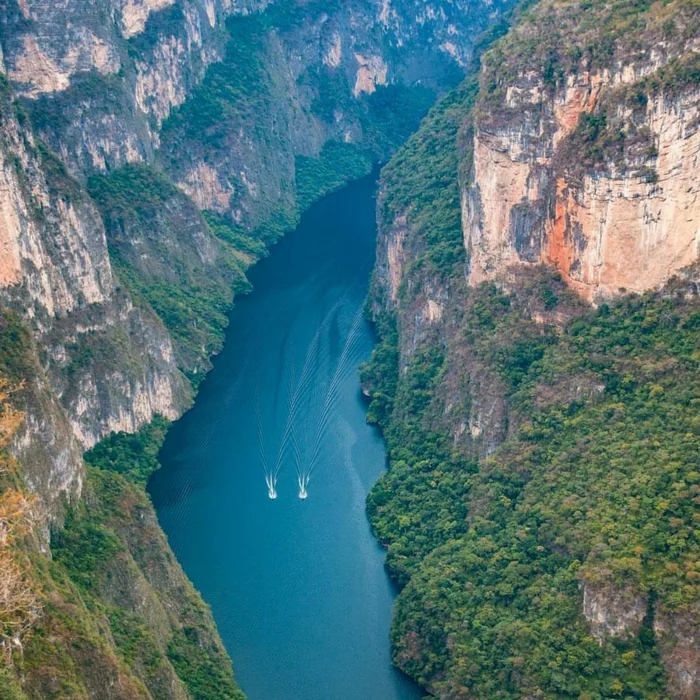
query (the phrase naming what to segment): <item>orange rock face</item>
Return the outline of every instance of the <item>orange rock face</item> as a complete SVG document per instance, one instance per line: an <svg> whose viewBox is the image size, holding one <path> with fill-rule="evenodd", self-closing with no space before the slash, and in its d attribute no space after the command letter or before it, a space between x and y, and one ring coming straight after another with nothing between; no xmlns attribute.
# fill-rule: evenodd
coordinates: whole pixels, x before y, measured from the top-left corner
<svg viewBox="0 0 700 700"><path fill-rule="evenodd" d="M21 269L18 236L20 224L18 219L17 212L12 200L12 184L6 176L4 168L0 167L0 226L0 287L4 287L19 283L21 279Z"/></svg>
<svg viewBox="0 0 700 700"><path fill-rule="evenodd" d="M504 276L506 269L515 264L551 263L574 289L589 301L610 297L624 290L639 292L662 285L673 273L695 261L700 255L700 93L696 88L670 98L660 94L649 97L639 130L651 143L646 161L622 167L611 158L599 171L570 174L579 164L560 157L564 142L576 127L583 113L593 111L603 95L617 86L637 82L650 68L634 70L627 66L613 76L607 71L572 75L555 97L548 95L540 77L530 72L521 75L516 86L508 89L501 119L475 128L473 177L463 194L463 230L470 257L470 284Z"/></svg>
<svg viewBox="0 0 700 700"><path fill-rule="evenodd" d="M675 104L668 104L661 98L649 103L647 110L647 122L657 145L656 182L650 183L633 174L615 178L586 176L578 186L568 184L563 178L557 178L555 216L549 227L543 259L555 265L571 285L588 301L611 296L622 290L639 292L660 286L678 270L691 264L700 256L700 132L692 125L698 117L697 98L693 97Z"/></svg>

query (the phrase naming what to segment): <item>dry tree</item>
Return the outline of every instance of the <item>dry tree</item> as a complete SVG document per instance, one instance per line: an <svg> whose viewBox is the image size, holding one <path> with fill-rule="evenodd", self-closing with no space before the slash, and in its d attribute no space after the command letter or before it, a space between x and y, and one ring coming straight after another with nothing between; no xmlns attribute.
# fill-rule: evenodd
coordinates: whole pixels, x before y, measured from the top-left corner
<svg viewBox="0 0 700 700"><path fill-rule="evenodd" d="M0 492L0 653L6 660L10 659L14 650L22 651L22 639L41 614L42 608L41 600L27 572L27 556L17 547L18 541L32 534L41 519L37 496L27 494L13 486L9 486ZM22 388L23 384L11 387L5 378L0 378L0 474L9 472L15 463L5 450L24 419L24 413L10 404L10 397Z"/></svg>

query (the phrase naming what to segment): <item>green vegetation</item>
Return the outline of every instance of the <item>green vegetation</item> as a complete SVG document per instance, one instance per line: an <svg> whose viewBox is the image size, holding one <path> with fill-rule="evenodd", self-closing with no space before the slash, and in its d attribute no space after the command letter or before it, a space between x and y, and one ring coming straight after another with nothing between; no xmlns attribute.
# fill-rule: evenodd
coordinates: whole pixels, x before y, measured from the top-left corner
<svg viewBox="0 0 700 700"><path fill-rule="evenodd" d="M399 150L382 172L385 193L383 198L382 217L385 221L392 221L398 216L407 215L412 239L410 246L422 251L411 264L425 267L430 274L448 278L465 262L461 217L459 184L455 176L459 169L460 159L458 136L474 103L477 93L477 82L469 79L441 100L429 113L418 132Z"/></svg>
<svg viewBox="0 0 700 700"><path fill-rule="evenodd" d="M246 125L257 132L266 126L266 120L260 117L269 113L268 101L271 77L267 74L261 55L266 40L265 33L264 15L253 14L246 16L235 16L228 19L226 25L229 37L223 60L210 66L203 80L185 103L173 112L163 125L161 137L163 146L160 152L175 162L180 156L178 150L185 141L190 150L198 144L213 149L223 147L232 124L247 118Z"/></svg>
<svg viewBox="0 0 700 700"><path fill-rule="evenodd" d="M87 464L106 470L122 474L128 480L141 486L145 487L151 474L159 468L157 456L170 424L169 420L157 415L151 422L140 429L138 433L132 434L121 432L112 434L100 442L93 448L85 453L84 458Z"/></svg>
<svg viewBox="0 0 700 700"><path fill-rule="evenodd" d="M135 435L114 434L87 453L88 473L85 499L69 511L63 530L55 534L52 548L55 564L75 586L91 614L107 624L121 664L144 683L154 698L168 698L173 677L178 677L195 700L242 700L243 696L235 684L229 661L217 635L208 610L180 570L160 530L144 487L149 474L158 466L156 458L168 423L158 418ZM126 591L130 589L149 592L139 603L132 601ZM166 609L168 619L153 626L153 619L160 620Z"/></svg>
<svg viewBox="0 0 700 700"><path fill-rule="evenodd" d="M149 14L143 31L130 38L128 44L129 54L134 58L142 60L150 54L161 39L165 36L177 36L184 33L186 17L181 4L177 2L169 6Z"/></svg>
<svg viewBox="0 0 700 700"><path fill-rule="evenodd" d="M0 691L2 691L2 697L6 700L27 700L27 696L23 692L19 683L10 670L10 669L0 667Z"/></svg>
<svg viewBox="0 0 700 700"><path fill-rule="evenodd" d="M468 80L433 109L418 131L383 170L380 214L384 231L404 230L402 283L396 304L381 297L385 290L376 284L372 304L381 340L363 374L363 385L372 397L367 418L381 427L388 444L390 467L368 497L368 511L377 536L387 547L387 568L402 586L392 629L395 664L437 695L446 697L583 699L630 698L665 700L669 681L660 658L672 642L659 639L653 624L661 618L669 629L697 625L700 582L697 503L700 496L700 303L684 280L672 280L663 291L622 298L593 310L576 298L558 276L544 269L527 268L504 289L488 284L470 290L465 283L458 177L469 178L472 111L485 130L506 120L522 125L522 115L505 107L505 89L527 70L539 71L552 91L576 68L596 69L631 51L642 57L648 38L662 30L679 41L685 19L697 16L697 6L686 2L654 3L621 0L615 3L543 2L517 10L519 27L486 54L479 86ZM620 172L630 167L651 183L656 175L646 163L657 154L641 118L652 94L676 95L694 82L696 58L684 57L633 85L609 90L563 144L557 166L594 172L612 162ZM644 617L622 635L600 644L583 613L583 589L609 606L612 619L634 604ZM447 291L442 324L413 333L426 286Z"/></svg>
<svg viewBox="0 0 700 700"><path fill-rule="evenodd" d="M684 55L672 61L666 66L664 66L647 78L641 81L641 87L651 94L663 93L668 96L675 96L689 88L694 89L700 82L700 57L697 52L691 51L688 55Z"/></svg>
<svg viewBox="0 0 700 700"><path fill-rule="evenodd" d="M381 415L380 423L388 445L391 468L377 483L368 497L368 511L376 534L380 541L389 546L386 564L393 577L401 584L407 583L421 560L435 548L466 531L465 499L474 465L453 451L447 435L425 425L424 419L444 366L444 354L435 346L429 346L420 351L397 387L395 395L390 395L391 388L385 386L378 396L373 386L373 417ZM380 345L373 355L373 362L363 371L363 382L370 385L372 373L390 377L394 359L385 345ZM386 401L379 401L379 395L388 397ZM377 401L383 410L379 415Z"/></svg>
<svg viewBox="0 0 700 700"><path fill-rule="evenodd" d="M27 330L17 313L4 309L0 309L0 375L13 385L32 379L36 373L36 367L29 350L31 346L31 339Z"/></svg>
<svg viewBox="0 0 700 700"><path fill-rule="evenodd" d="M700 475L700 309L697 300L667 292L627 298L573 318L562 335L546 327L538 333L519 297L485 286L471 293L464 322L467 350L502 377L519 430L492 458L475 463L456 454L445 428L434 430L444 412L438 381L446 369L443 353L430 343L413 357L406 373L397 384L392 415L381 421L390 448L391 469L372 491L367 504L378 537L389 545L388 566L400 581L408 584L399 599L393 634L396 663L423 683L449 693L468 688L479 697L518 698L528 691L555 698L604 697L664 698L666 682L652 634L646 634L654 613L681 614L700 599L699 543L694 522ZM638 635L599 646L582 618L580 584L631 591L633 596L649 594L657 601ZM376 355L365 379L391 373L392 366ZM571 385L586 389L571 396Z"/></svg>
<svg viewBox="0 0 700 700"><path fill-rule="evenodd" d="M265 257L268 253L264 237L255 232L251 233L240 227L235 226L226 218L211 212L204 212L204 217L210 229L215 236L230 245L234 250L246 255L255 260Z"/></svg>
<svg viewBox="0 0 700 700"><path fill-rule="evenodd" d="M23 105L28 111L32 125L39 133L48 132L59 133L62 129L70 128L72 112L77 108L84 111L97 104L102 109L107 109L118 115L122 110L124 82L122 74L103 74L96 71L87 72L78 72L72 79L68 88L55 94L43 95L34 100L24 101Z"/></svg>
<svg viewBox="0 0 700 700"><path fill-rule="evenodd" d="M264 247L252 237L236 230L222 220L211 217L212 227L188 199L161 173L149 165L126 165L108 175L93 175L88 182L88 191L99 207L105 221L111 258L121 282L127 286L136 302L153 309L163 322L175 341L180 366L195 385L202 379L211 355L221 349L234 294L247 292L250 288L245 275L245 268L264 251ZM208 240L214 258L204 270L193 229L199 229L200 237ZM135 239L141 243L134 247Z"/></svg>
<svg viewBox="0 0 700 700"><path fill-rule="evenodd" d="M164 174L145 164L129 164L108 175L92 175L88 181L88 192L101 208L107 228L117 225L126 226L147 217L154 217L170 199L176 197L179 191Z"/></svg>
<svg viewBox="0 0 700 700"><path fill-rule="evenodd" d="M328 142L323 148L318 158L312 158L304 156L297 156L295 165L297 205L300 212L305 210L316 200L352 181L367 175L371 170L373 161L371 155L352 144L337 142Z"/></svg>
<svg viewBox="0 0 700 700"><path fill-rule="evenodd" d="M222 662L222 651L220 646L202 637L201 630L195 626L185 626L174 635L168 647L168 657L179 676L185 683L194 700L243 700L243 695L231 682L231 677L229 665Z"/></svg>
<svg viewBox="0 0 700 700"><path fill-rule="evenodd" d="M374 163L387 157L414 132L435 98L433 91L420 87L391 86L385 87L380 86L376 91L359 102L359 119L363 126L363 148L353 143L330 141L324 145L318 157L296 156L295 163L297 211L302 212L318 199L345 185L370 173ZM323 80L318 76L319 90L330 111L349 99L350 89L344 81L339 89L329 91L328 78L332 87L333 79L329 76L324 76ZM323 107L318 101L314 107L322 113ZM357 105L348 104L348 109L358 109Z"/></svg>
<svg viewBox="0 0 700 700"><path fill-rule="evenodd" d="M437 96L434 91L420 85L407 86L403 85L390 85L386 86L378 86L372 94L363 96L359 102L360 110L360 118L363 128L363 139L376 155L376 159L383 161L387 159L415 133L421 122L435 102ZM346 102L350 91L349 87L345 98Z"/></svg>

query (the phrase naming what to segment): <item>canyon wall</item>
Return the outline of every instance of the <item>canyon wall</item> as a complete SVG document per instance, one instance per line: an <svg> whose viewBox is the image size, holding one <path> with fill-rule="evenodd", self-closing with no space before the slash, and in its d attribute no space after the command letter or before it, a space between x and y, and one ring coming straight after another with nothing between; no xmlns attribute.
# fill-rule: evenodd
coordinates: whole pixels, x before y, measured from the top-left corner
<svg viewBox="0 0 700 700"><path fill-rule="evenodd" d="M475 33L499 20L509 2L386 0L340 3L251 0L105 0L101 2L10 0L0 5L0 414L14 430L0 434L0 566L30 603L20 626L0 629L0 694L18 698L241 698L209 612L180 569L161 532L144 487L166 427L160 417L175 419L187 408L221 344L234 295L250 290L244 273L292 225L309 202L388 157L413 129L437 94L458 81L471 61ZM5 535L6 511L17 498L29 523L20 539Z"/></svg>
<svg viewBox="0 0 700 700"><path fill-rule="evenodd" d="M382 427L388 443L391 467L368 498L369 512L377 537L388 547L387 567L402 585L393 627L394 662L439 698L595 697L615 693L686 700L700 693L695 545L676 547L675 527L690 536L693 526L697 436L697 326L700 225L697 7L687 2L612 5L558 0L516 10L513 29L482 56L479 74L442 100L382 173L378 211L379 237L371 307L383 341L363 375L363 388L371 400L369 419ZM664 477L666 468L674 470L673 484Z"/></svg>
<svg viewBox="0 0 700 700"><path fill-rule="evenodd" d="M2 214L2 304L19 312L34 329L33 342L40 367L33 380L35 398L27 403L25 430L18 435L15 453L27 466L27 479L55 513L64 494L70 499L79 493L82 477L81 447L91 446L102 435L115 430L133 430L157 412L174 418L188 403L190 391L174 360L171 341L160 321L152 313L135 307L127 294L119 288L110 264L103 222L94 204L58 161L20 122L6 86L0 128L0 210Z"/></svg>
<svg viewBox="0 0 700 700"><path fill-rule="evenodd" d="M470 257L470 284L500 278L511 265L547 263L553 265L582 297L589 301L611 297L625 290L638 292L659 287L674 273L692 263L700 253L698 182L698 89L695 80L700 44L686 23L694 21L691 7L660 11L633 38L618 27L614 48L605 57L594 54L596 29L581 36L565 14L568 6L552 2L546 19L537 26L526 20L512 33L513 47L494 51L486 60L481 76L482 96L477 107L473 137L473 162L463 193L463 224L465 241ZM599 37L605 30L605 15L599 14ZM539 48L527 56L524 47L535 42ZM557 56L563 46L569 47L566 56Z"/></svg>
<svg viewBox="0 0 700 700"><path fill-rule="evenodd" d="M649 478L614 452L589 482L575 481L599 455L575 429L582 423L601 445L618 444L597 427L619 423L619 435L655 429L639 406L656 400L665 426L664 441L692 439L693 400L672 383L675 372L693 387L692 356L670 345L667 327L691 346L697 289L698 234L698 16L692 2L614 4L546 0L516 14L516 29L484 55L480 72L446 97L383 173L373 308L385 341L378 354L391 366L365 378L371 418L386 430L393 468L370 499L370 512L393 573L404 585L393 636L397 663L440 697L539 696L543 688L553 697L655 692L686 699L698 693L697 605L689 601L696 572L690 559L666 560L635 520L669 523L676 550L687 540L684 505L692 476L674 473L648 497ZM80 586L47 584L52 603L37 639L72 637L64 611L75 609L105 674L89 673L90 660L60 661L46 678L28 673L29 696L41 697L77 663L83 698L118 688L118 697L187 696L187 668L176 669L182 644L224 655L206 612L177 569L143 493L84 466L80 453L114 431L133 432L159 414L174 419L185 409L220 345L233 295L247 290L245 271L317 195L393 153L437 94L475 66L475 35L497 24L510 3L404 0L290 3L223 0L113 0L97 3L10 0L0 7L0 294L5 332L17 317L30 332L22 341L29 354L17 403L26 416L11 445L24 483L39 496L47 516L35 546L46 551L50 532L82 507L58 550ZM593 331L585 338L595 349L585 361L576 355L577 339L591 324L588 304L659 287L678 274L665 292L631 301L595 321L618 339L626 312L658 339L661 362L636 335L610 350ZM140 635L147 620L156 624L157 679L148 668L126 669L129 653L115 650L125 610ZM110 543L128 574L107 568L111 584L83 576L80 542ZM610 509L596 487L619 474L610 492L631 493L629 504ZM110 617L92 618L83 598L108 606ZM649 460L659 457L643 434L634 447ZM593 535L579 525L582 513L602 524ZM569 651L566 664L549 653L553 645ZM627 528L618 538L610 512ZM688 464L673 453L665 468ZM572 445L553 442L568 429ZM638 342L641 355L625 357Z"/></svg>

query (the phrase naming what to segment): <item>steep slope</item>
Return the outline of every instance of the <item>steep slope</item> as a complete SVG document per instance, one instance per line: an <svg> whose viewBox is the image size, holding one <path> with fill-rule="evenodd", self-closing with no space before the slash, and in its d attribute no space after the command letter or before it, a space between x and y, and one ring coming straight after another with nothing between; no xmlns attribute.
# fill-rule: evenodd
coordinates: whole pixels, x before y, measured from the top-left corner
<svg viewBox="0 0 700 700"><path fill-rule="evenodd" d="M34 328L33 339L42 355L41 380L37 380L36 399L26 406L28 428L18 436L15 453L32 470L25 476L47 504L60 502L62 490L70 497L79 493L81 467L74 439L91 446L105 432L122 429L133 430L157 412L173 417L187 405L190 392L175 363L171 342L160 321L149 311L137 309L116 284L110 264L103 222L95 205L43 143L35 139L5 84L0 122L3 186L2 190L3 304L21 313ZM61 429L70 424L72 431Z"/></svg>
<svg viewBox="0 0 700 700"><path fill-rule="evenodd" d="M89 455L90 468L83 468L80 449L71 453L74 463L65 465L78 470L78 484L61 484L62 474L50 468L40 473L47 481L37 481L36 452L29 452L18 462L7 450L18 430L37 435L37 427L27 422L38 414L54 421L45 427L53 433L45 439L48 449L69 440L70 430L49 391L30 336L15 313L4 311L0 317L0 516L3 534L0 546L0 647L3 653L0 689L3 698L69 698L240 698L226 654L215 630L210 613L183 574L165 540L143 486L148 475L157 465L155 456L168 423L164 420L138 438L112 438L101 452ZM55 515L66 511L60 497L80 487L84 498L69 507L59 530ZM51 557L47 556L48 530L53 525ZM41 503L43 494L52 494L62 509L52 502Z"/></svg>
<svg viewBox="0 0 700 700"><path fill-rule="evenodd" d="M699 693L697 535L699 289L696 131L696 7L687 3L542 3L519 12L512 32L485 54L480 74L443 100L383 172L379 210L380 234L372 307L383 340L363 375L371 401L369 417L383 428L390 451L390 470L369 496L368 507L377 536L388 546L387 566L403 585L392 630L396 664L441 698L601 697L694 698Z"/></svg>

